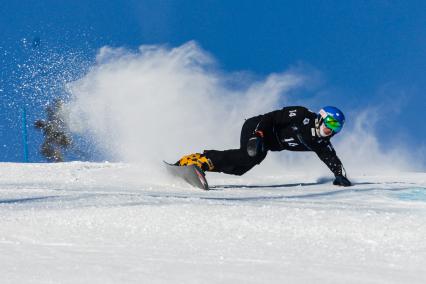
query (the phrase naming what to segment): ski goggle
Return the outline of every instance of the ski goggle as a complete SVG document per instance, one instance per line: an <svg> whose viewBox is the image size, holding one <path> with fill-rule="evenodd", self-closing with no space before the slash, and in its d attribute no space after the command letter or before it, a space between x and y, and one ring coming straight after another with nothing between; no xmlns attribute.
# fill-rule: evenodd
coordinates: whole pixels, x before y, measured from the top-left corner
<svg viewBox="0 0 426 284"><path fill-rule="evenodd" d="M331 129L334 133L338 133L342 128L343 125L333 117L331 115L327 115L324 119L324 123L327 128Z"/></svg>

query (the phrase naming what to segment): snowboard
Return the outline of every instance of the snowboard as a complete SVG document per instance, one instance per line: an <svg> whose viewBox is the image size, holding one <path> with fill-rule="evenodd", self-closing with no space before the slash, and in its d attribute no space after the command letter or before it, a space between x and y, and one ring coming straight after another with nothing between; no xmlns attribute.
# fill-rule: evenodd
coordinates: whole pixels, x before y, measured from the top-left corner
<svg viewBox="0 0 426 284"><path fill-rule="evenodd" d="M163 161L165 165L167 170L170 174L174 176L182 179L192 186L205 190L209 190L208 182L207 181L204 173L200 168L195 165L183 166L179 166L172 164Z"/></svg>

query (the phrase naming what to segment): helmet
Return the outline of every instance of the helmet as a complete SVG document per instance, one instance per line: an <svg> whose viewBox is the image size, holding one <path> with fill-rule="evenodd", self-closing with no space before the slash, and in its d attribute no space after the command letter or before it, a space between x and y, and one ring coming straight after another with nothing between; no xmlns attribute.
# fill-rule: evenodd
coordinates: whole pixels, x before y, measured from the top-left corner
<svg viewBox="0 0 426 284"><path fill-rule="evenodd" d="M345 117L342 111L335 107L331 106L327 106L322 108L319 112L320 118L320 124L323 122L326 127L332 130L334 134L340 132L343 126L345 121Z"/></svg>

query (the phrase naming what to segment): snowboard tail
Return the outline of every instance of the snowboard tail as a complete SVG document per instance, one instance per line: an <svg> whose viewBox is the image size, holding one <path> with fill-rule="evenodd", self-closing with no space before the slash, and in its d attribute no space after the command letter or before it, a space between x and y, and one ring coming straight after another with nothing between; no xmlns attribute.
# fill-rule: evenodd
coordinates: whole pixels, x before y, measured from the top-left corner
<svg viewBox="0 0 426 284"><path fill-rule="evenodd" d="M167 171L172 175L176 177L180 178L184 180L189 184L195 187L205 190L209 190L208 182L207 181L204 173L198 166L194 165L184 166L180 166L168 163L164 161Z"/></svg>

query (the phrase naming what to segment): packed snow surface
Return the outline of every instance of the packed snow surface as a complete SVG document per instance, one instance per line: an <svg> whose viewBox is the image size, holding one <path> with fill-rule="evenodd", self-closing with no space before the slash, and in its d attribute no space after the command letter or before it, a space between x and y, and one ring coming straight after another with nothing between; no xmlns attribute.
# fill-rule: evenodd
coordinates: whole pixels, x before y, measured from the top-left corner
<svg viewBox="0 0 426 284"><path fill-rule="evenodd" d="M208 178L213 190L205 191L193 188L162 173L154 174L146 178L146 169L137 165L114 163L86 163L75 162L59 164L0 164L0 267L2 283L426 283L426 173L402 173L390 175L362 176L351 177L355 185L349 189L333 186L329 177L308 177L301 175L265 176L256 178L252 176L237 177L208 173Z"/></svg>

